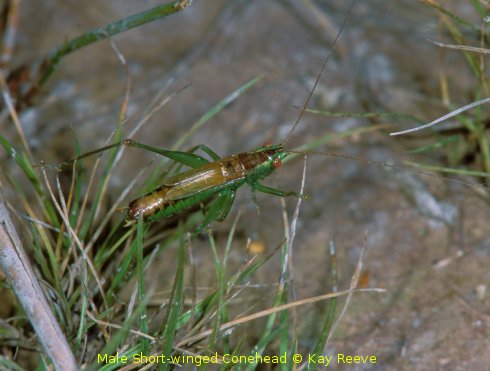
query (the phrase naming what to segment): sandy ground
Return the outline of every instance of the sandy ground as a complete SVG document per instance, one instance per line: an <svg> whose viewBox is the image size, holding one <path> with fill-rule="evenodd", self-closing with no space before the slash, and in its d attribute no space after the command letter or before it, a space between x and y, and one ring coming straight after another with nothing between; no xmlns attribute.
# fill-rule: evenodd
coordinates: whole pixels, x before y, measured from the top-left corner
<svg viewBox="0 0 490 371"><path fill-rule="evenodd" d="M488 204L472 190L458 184L406 172L388 172L380 167L359 162L314 156L308 157L305 192L312 197L302 203L293 257L294 281L298 298L329 292L328 242L336 243L340 288L347 288L362 247L366 246L364 265L367 286L386 288L386 294L356 294L327 351L331 354L375 355L379 363L370 369L438 369L483 370L490 362L488 295L477 296L476 287L486 288L489 281L490 245ZM186 146L204 142L221 156L251 149L269 140L276 142L283 140L297 117L347 10L347 1L318 2L319 13L300 1L239 1L195 0L193 5L180 14L117 36L113 40L128 62L133 84L126 133L130 132L159 93L166 97L189 83L189 87L179 93L134 136L142 142L168 148L208 109L243 83L264 73L265 79L191 137ZM474 98L475 79L458 53L442 52L425 39L443 39L435 12L420 3L407 0L393 2L370 0L356 4L337 48L309 106L336 112L384 111L411 114L428 121L447 111L440 101L439 75L443 66L450 80L453 103L458 107ZM100 42L68 57L59 67L38 106L23 112L21 118L36 158L51 161L67 160L73 155L72 129L86 151L102 145L115 127L127 78L109 42ZM23 1L15 63L36 58L70 37L159 3L152 1L112 1L96 2ZM415 145L403 138L389 138L390 128L408 127L410 122L397 120L371 121L353 118L328 118L306 114L286 147L292 148L325 134L382 123L390 127L336 141L321 149L384 162L400 163L411 158L405 152ZM229 272L240 265L248 255L245 246L247 238L264 243L269 252L283 239L281 200L269 195L258 195L259 214L245 186L240 192L227 220L214 226L219 236L225 236L239 210L238 236L230 260ZM254 277L259 288L248 289L244 306L268 307L272 294L268 285L276 283L280 272L279 259L275 259ZM116 195L153 156L129 149L111 185ZM315 318L325 310L325 303L299 308L300 326L300 347L305 353L312 345L319 326ZM298 159L279 168L265 183L281 189L299 189L303 163ZM212 254L204 242L195 246L197 274L203 286L213 287ZM165 281L173 275L168 264L172 252L166 252L152 278ZM444 4L468 19L476 19L469 5L448 1ZM241 330L252 338L262 324L256 323ZM286 208L291 216L296 199L288 199ZM421 163L434 160L420 155Z"/></svg>

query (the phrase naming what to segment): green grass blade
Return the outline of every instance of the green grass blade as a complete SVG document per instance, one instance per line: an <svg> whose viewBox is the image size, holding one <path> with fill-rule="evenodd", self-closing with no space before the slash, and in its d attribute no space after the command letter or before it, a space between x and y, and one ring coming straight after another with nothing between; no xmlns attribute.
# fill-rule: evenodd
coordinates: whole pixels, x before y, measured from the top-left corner
<svg viewBox="0 0 490 371"><path fill-rule="evenodd" d="M327 307L326 314L323 326L314 348L311 354L323 354L326 344L328 338L334 321L335 312L336 310L337 298L333 298L328 301ZM334 293L338 291L337 280L337 262L334 241L330 241L330 249L331 270L332 292ZM308 370L316 368L312 365L308 364L306 368Z"/></svg>
<svg viewBox="0 0 490 371"><path fill-rule="evenodd" d="M213 117L229 105L239 97L263 78L263 74L249 81L230 94L213 107L202 116L198 120L176 143L172 148L172 150L177 150L181 148L183 144L187 141L192 134L203 126L207 122Z"/></svg>
<svg viewBox="0 0 490 371"><path fill-rule="evenodd" d="M322 116L338 118L364 118L368 119L375 118L384 118L400 120L408 120L413 122L419 124L425 123L425 121L413 115L403 114L398 113L394 112L334 112L322 110L308 108L304 111L306 112Z"/></svg>
<svg viewBox="0 0 490 371"><path fill-rule="evenodd" d="M328 133L317 139L303 145L297 147L292 150L300 152L312 150L320 146L336 140L348 137L353 135L358 134L364 133L379 129L379 127L367 126L363 127L359 127L348 130L343 132L337 133ZM285 159L281 162L285 163L303 154L299 153L292 153L285 157Z"/></svg>
<svg viewBox="0 0 490 371"><path fill-rule="evenodd" d="M164 342L162 349L162 353L167 355L171 354L173 347L180 316L184 303L184 273L185 255L184 232L183 228L181 226L179 229L181 236L178 254L177 270L175 276L171 295L169 299L169 305L166 317L159 331L158 338L162 338ZM169 365L165 365L163 369L167 369Z"/></svg>
<svg viewBox="0 0 490 371"><path fill-rule="evenodd" d="M128 278L128 271L131 267L131 263L137 254L137 250L138 246L136 241L132 241L130 245L129 251L125 254L123 260L119 264L119 266L112 280L111 279L111 284L107 292L107 297L109 298L113 297L124 284Z"/></svg>
<svg viewBox="0 0 490 371"><path fill-rule="evenodd" d="M471 3L473 7L477 12L480 17L482 18L486 16L488 11L487 10L487 5L486 7L482 4L481 4L479 0L471 0Z"/></svg>
<svg viewBox="0 0 490 371"><path fill-rule="evenodd" d="M142 353L141 343L131 348L121 352L118 352L119 360L118 362L109 363L105 364L104 358L107 354L115 357L114 351L110 352L104 351L107 349L114 348L113 344L108 344L112 346L106 348L97 355L98 359L89 367L89 370L105 371L120 370L122 367L132 363L131 361L134 355ZM125 334L124 330L120 330L118 334L113 337L112 341L116 344L120 341L122 344L123 337ZM122 362L123 357L126 357L128 361L126 362Z"/></svg>
<svg viewBox="0 0 490 371"><path fill-rule="evenodd" d="M136 267L137 281L139 303L143 303L147 300L145 299L144 276L144 271L145 269L143 257L143 220L140 218L137 223L137 230L136 243L137 247L136 254ZM150 333L149 332L148 321L146 306L144 306L141 313L140 320L140 331L146 334ZM144 354L147 354L149 351L149 340L145 338L142 338L141 342Z"/></svg>
<svg viewBox="0 0 490 371"><path fill-rule="evenodd" d="M44 191L38 176L35 171L28 157L24 153L17 150L14 147L4 136L0 134L0 145L3 147L10 157L14 159L30 182L34 189L46 218L48 220L52 223L54 227L59 227L58 218L53 206L45 195ZM20 191L26 187L20 187Z"/></svg>
<svg viewBox="0 0 490 371"><path fill-rule="evenodd" d="M440 149L448 146L448 145L457 143L459 141L460 137L459 135L453 135L439 139L435 142L428 145L419 147L412 150L406 151L409 153L416 154L425 153L429 153L436 149Z"/></svg>
<svg viewBox="0 0 490 371"><path fill-rule="evenodd" d="M210 243L211 250L212 250L214 259L213 260L214 263L218 286L216 291L217 295L217 309L213 325L213 330L210 337L210 343L209 347L213 349L216 347L216 339L218 338L220 325L224 319L222 317L225 299L225 292L226 286L224 282L224 266L220 261L217 252L215 242L211 230L208 230L208 236Z"/></svg>
<svg viewBox="0 0 490 371"><path fill-rule="evenodd" d="M88 211L88 215L84 219L84 221L80 229L79 234L80 238L84 239L92 226L95 225L94 221L98 210L98 206L102 200L114 166L120 147L116 147L110 151L107 162L105 165L102 176L98 182L95 193L92 203L93 207ZM114 139L115 142L120 142L122 134L121 126L117 126L119 127L115 130Z"/></svg>
<svg viewBox="0 0 490 371"><path fill-rule="evenodd" d="M255 346L248 355L253 356L257 353L262 354L265 347L276 339L279 335L280 331L279 327L275 328L272 328L267 331L267 335L264 330L261 337ZM238 364L232 368L235 370L244 370L251 371L257 369L257 365L253 364ZM266 322L269 323L269 320Z"/></svg>
<svg viewBox="0 0 490 371"><path fill-rule="evenodd" d="M84 47L96 42L101 41L136 27L143 25L179 12L185 8L190 2L180 1L174 1L164 5L158 6L136 14L111 23L105 26L85 33L68 41L62 46L52 51L45 60L46 66L43 74L38 81L38 85L42 86L52 74L62 58L71 53Z"/></svg>
<svg viewBox="0 0 490 371"><path fill-rule="evenodd" d="M426 4L434 8L442 14L446 15L450 19L454 21L458 24L468 29L473 32L479 33L480 31L480 27L475 25L474 24L470 22L465 20L442 6L436 3L431 1L432 2L426 2Z"/></svg>
<svg viewBox="0 0 490 371"><path fill-rule="evenodd" d="M13 361L9 359L2 355L1 357L0 355L0 365L2 368L2 369L14 371L25 371L25 369Z"/></svg>
<svg viewBox="0 0 490 371"><path fill-rule="evenodd" d="M421 169L441 172L451 174L456 174L466 176L472 176L479 177L490 178L490 173L478 171L469 170L465 169L458 169L439 166L419 163L410 161L406 161L405 163L416 168L420 168Z"/></svg>
<svg viewBox="0 0 490 371"><path fill-rule="evenodd" d="M87 308L89 304L90 299L90 293L88 292L87 281L86 279L87 275L86 269L86 265L82 263L84 265L81 268L83 271L81 275L82 279L81 291L80 296L82 302L76 303L80 305L80 322L78 327L78 331L76 340L79 345L83 343L83 339L87 329ZM74 295L72 299L78 296Z"/></svg>
<svg viewBox="0 0 490 371"><path fill-rule="evenodd" d="M214 262L218 285L217 292L218 307L213 326L213 331L211 335L209 347L214 348L216 347L216 343L219 333L219 328L221 324L228 321L228 311L226 305L227 288L232 286L229 281L227 282L225 277L226 275L226 268L229 253L238 221L239 215L237 215L228 236L222 263L220 260L216 248L215 242L211 231L208 232L211 247L214 257ZM223 352L228 354L229 350L229 346L228 337L224 337Z"/></svg>

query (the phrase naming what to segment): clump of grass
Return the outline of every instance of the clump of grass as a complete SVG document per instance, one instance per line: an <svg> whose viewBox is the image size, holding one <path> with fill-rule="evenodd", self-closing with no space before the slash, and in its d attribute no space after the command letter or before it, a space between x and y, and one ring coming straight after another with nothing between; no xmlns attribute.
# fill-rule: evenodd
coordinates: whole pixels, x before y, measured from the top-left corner
<svg viewBox="0 0 490 371"><path fill-rule="evenodd" d="M452 12L445 7L431 0L424 0L423 3L433 8L440 20L442 37L449 35L453 44L433 40L429 40L434 46L449 50L449 53L461 53L464 58L464 64L474 77L472 101L468 102L468 97L455 89L451 90L451 81L461 75L451 76L444 67L444 59L441 59L441 71L439 75L440 95L437 99L450 112L446 116L454 121L445 127L432 127L432 125L446 120L442 117L429 124L423 119L414 115L408 115L395 112L333 112L309 108L305 111L314 114L329 117L348 117L361 118L376 121L391 120L390 125L378 124L375 129L390 129L391 135L406 134L417 131L416 128L423 125L431 128L425 133L416 133L417 144L409 152L415 154L430 154L432 159L441 158L445 160L445 165L405 161L414 168L445 173L484 178L487 183L490 176L490 143L487 130L488 118L484 113L483 104L488 104L490 97L490 89L486 71L485 59L490 52L485 47L489 8L480 1L471 1L475 13L480 21L479 23L470 21ZM401 131L392 128L399 121L411 122L415 128ZM480 39L480 46L473 45L476 38ZM361 132L367 129L355 129ZM440 55L445 56L447 52Z"/></svg>
<svg viewBox="0 0 490 371"><path fill-rule="evenodd" d="M198 301L194 299L192 305L186 304L186 271L189 267L186 261L186 251L191 243L187 232L195 228L200 218L192 216L159 237L157 244L151 242L155 236L151 228L140 220L135 227L124 229L121 222L112 222L106 217L98 216L97 203L87 201L88 195L99 203L106 196L108 184L117 163L117 151L113 152L103 166L101 177L83 175L81 163L73 165L73 180L67 195L56 178L52 183L45 167L32 167L21 150L15 150L4 143L16 156L17 162L32 181L29 186L38 190L40 203L35 208L22 193L19 198L29 217L24 219L20 214L18 221L27 238L26 248L34 256L34 260L56 300L57 318L77 358L92 368L112 369L124 364L122 356L135 360L142 356L174 356L174 362L186 364L183 355L199 357L216 353L227 354L261 356L268 350L280 354L299 351L300 334L290 335L294 330L292 318L287 309L321 300L331 299L324 319L325 323L315 349L322 350L325 346L335 313L335 298L353 291L335 293L291 303L290 271L295 225L298 216L299 202L292 221L291 231L286 231L286 243L280 243L283 269L280 273L276 291L272 296L272 307L268 310L232 318L229 308L240 296L247 284L278 250L262 258L254 256L235 272L227 272L227 261L236 226L240 222L237 216L227 239L222 259L212 233L208 232L209 244L214 256L216 287ZM154 262L156 255L165 255L176 242L178 251L173 282L170 286L170 294L156 311L149 303L152 295L145 286L145 274ZM255 345L249 348L244 345L244 339L234 338L232 328L267 316L264 329ZM133 293L129 303L120 302L121 292L129 286ZM219 112L220 103L203 117L211 117L210 112ZM168 286L164 283L159 289L166 290ZM257 365L239 366L249 368ZM336 277L332 276L335 288ZM27 327L23 332L29 334Z"/></svg>
<svg viewBox="0 0 490 371"><path fill-rule="evenodd" d="M456 116L452 126L445 129L432 130L430 134L431 142L418 148L412 152L423 153L444 154L448 166L438 166L416 163L412 163L412 165L430 170L463 175L488 177L490 170L490 144L486 128L488 120L480 106L475 109L466 111ZM471 3L475 12L480 20L480 23L473 23L454 13L443 6L432 1L426 0L425 3L436 11L439 17L441 26L441 34L448 34L454 45L433 41L434 45L449 50L449 53L462 53L467 68L474 76L474 93L473 100L477 101L490 96L490 91L486 75L485 60L488 51L482 48L486 40L486 33L485 20L488 14L488 6L483 5L483 2L473 1ZM459 91L451 90L451 81L454 77L448 74L443 67L440 76L441 102L450 112L469 103L466 96L461 100ZM475 36L479 38L481 42L478 48L473 45Z"/></svg>

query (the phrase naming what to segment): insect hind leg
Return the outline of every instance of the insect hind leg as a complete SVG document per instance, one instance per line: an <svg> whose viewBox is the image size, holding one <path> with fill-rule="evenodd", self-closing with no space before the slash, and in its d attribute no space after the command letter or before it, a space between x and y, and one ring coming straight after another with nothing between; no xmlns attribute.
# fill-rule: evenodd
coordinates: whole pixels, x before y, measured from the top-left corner
<svg viewBox="0 0 490 371"><path fill-rule="evenodd" d="M195 168L209 163L209 161L201 156L194 154L192 152L173 151L147 145L128 138L123 140L86 153L79 156L67 163L62 164L65 167L90 156L104 152L110 149L123 146L136 148L152 152L163 156L190 167ZM211 157L217 156L214 152L207 148L207 150L202 149ZM202 147L196 146L196 150Z"/></svg>
<svg viewBox="0 0 490 371"><path fill-rule="evenodd" d="M183 164L192 168L196 168L203 165L204 165L210 162L203 157L187 152L177 151L165 150L161 148L151 146L135 141L131 139L124 139L122 144L129 147L133 147L145 150L156 153L173 160Z"/></svg>

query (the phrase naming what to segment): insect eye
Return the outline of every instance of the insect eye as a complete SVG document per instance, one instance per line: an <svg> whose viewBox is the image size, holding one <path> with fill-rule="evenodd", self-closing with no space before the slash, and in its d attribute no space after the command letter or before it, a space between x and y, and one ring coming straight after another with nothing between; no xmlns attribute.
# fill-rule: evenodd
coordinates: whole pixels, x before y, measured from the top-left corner
<svg viewBox="0 0 490 371"><path fill-rule="evenodd" d="M278 168L282 165L282 161L278 158L277 158L273 160L272 164L274 168Z"/></svg>
<svg viewBox="0 0 490 371"><path fill-rule="evenodd" d="M270 147L274 144L270 141L266 141L263 145L263 147Z"/></svg>

